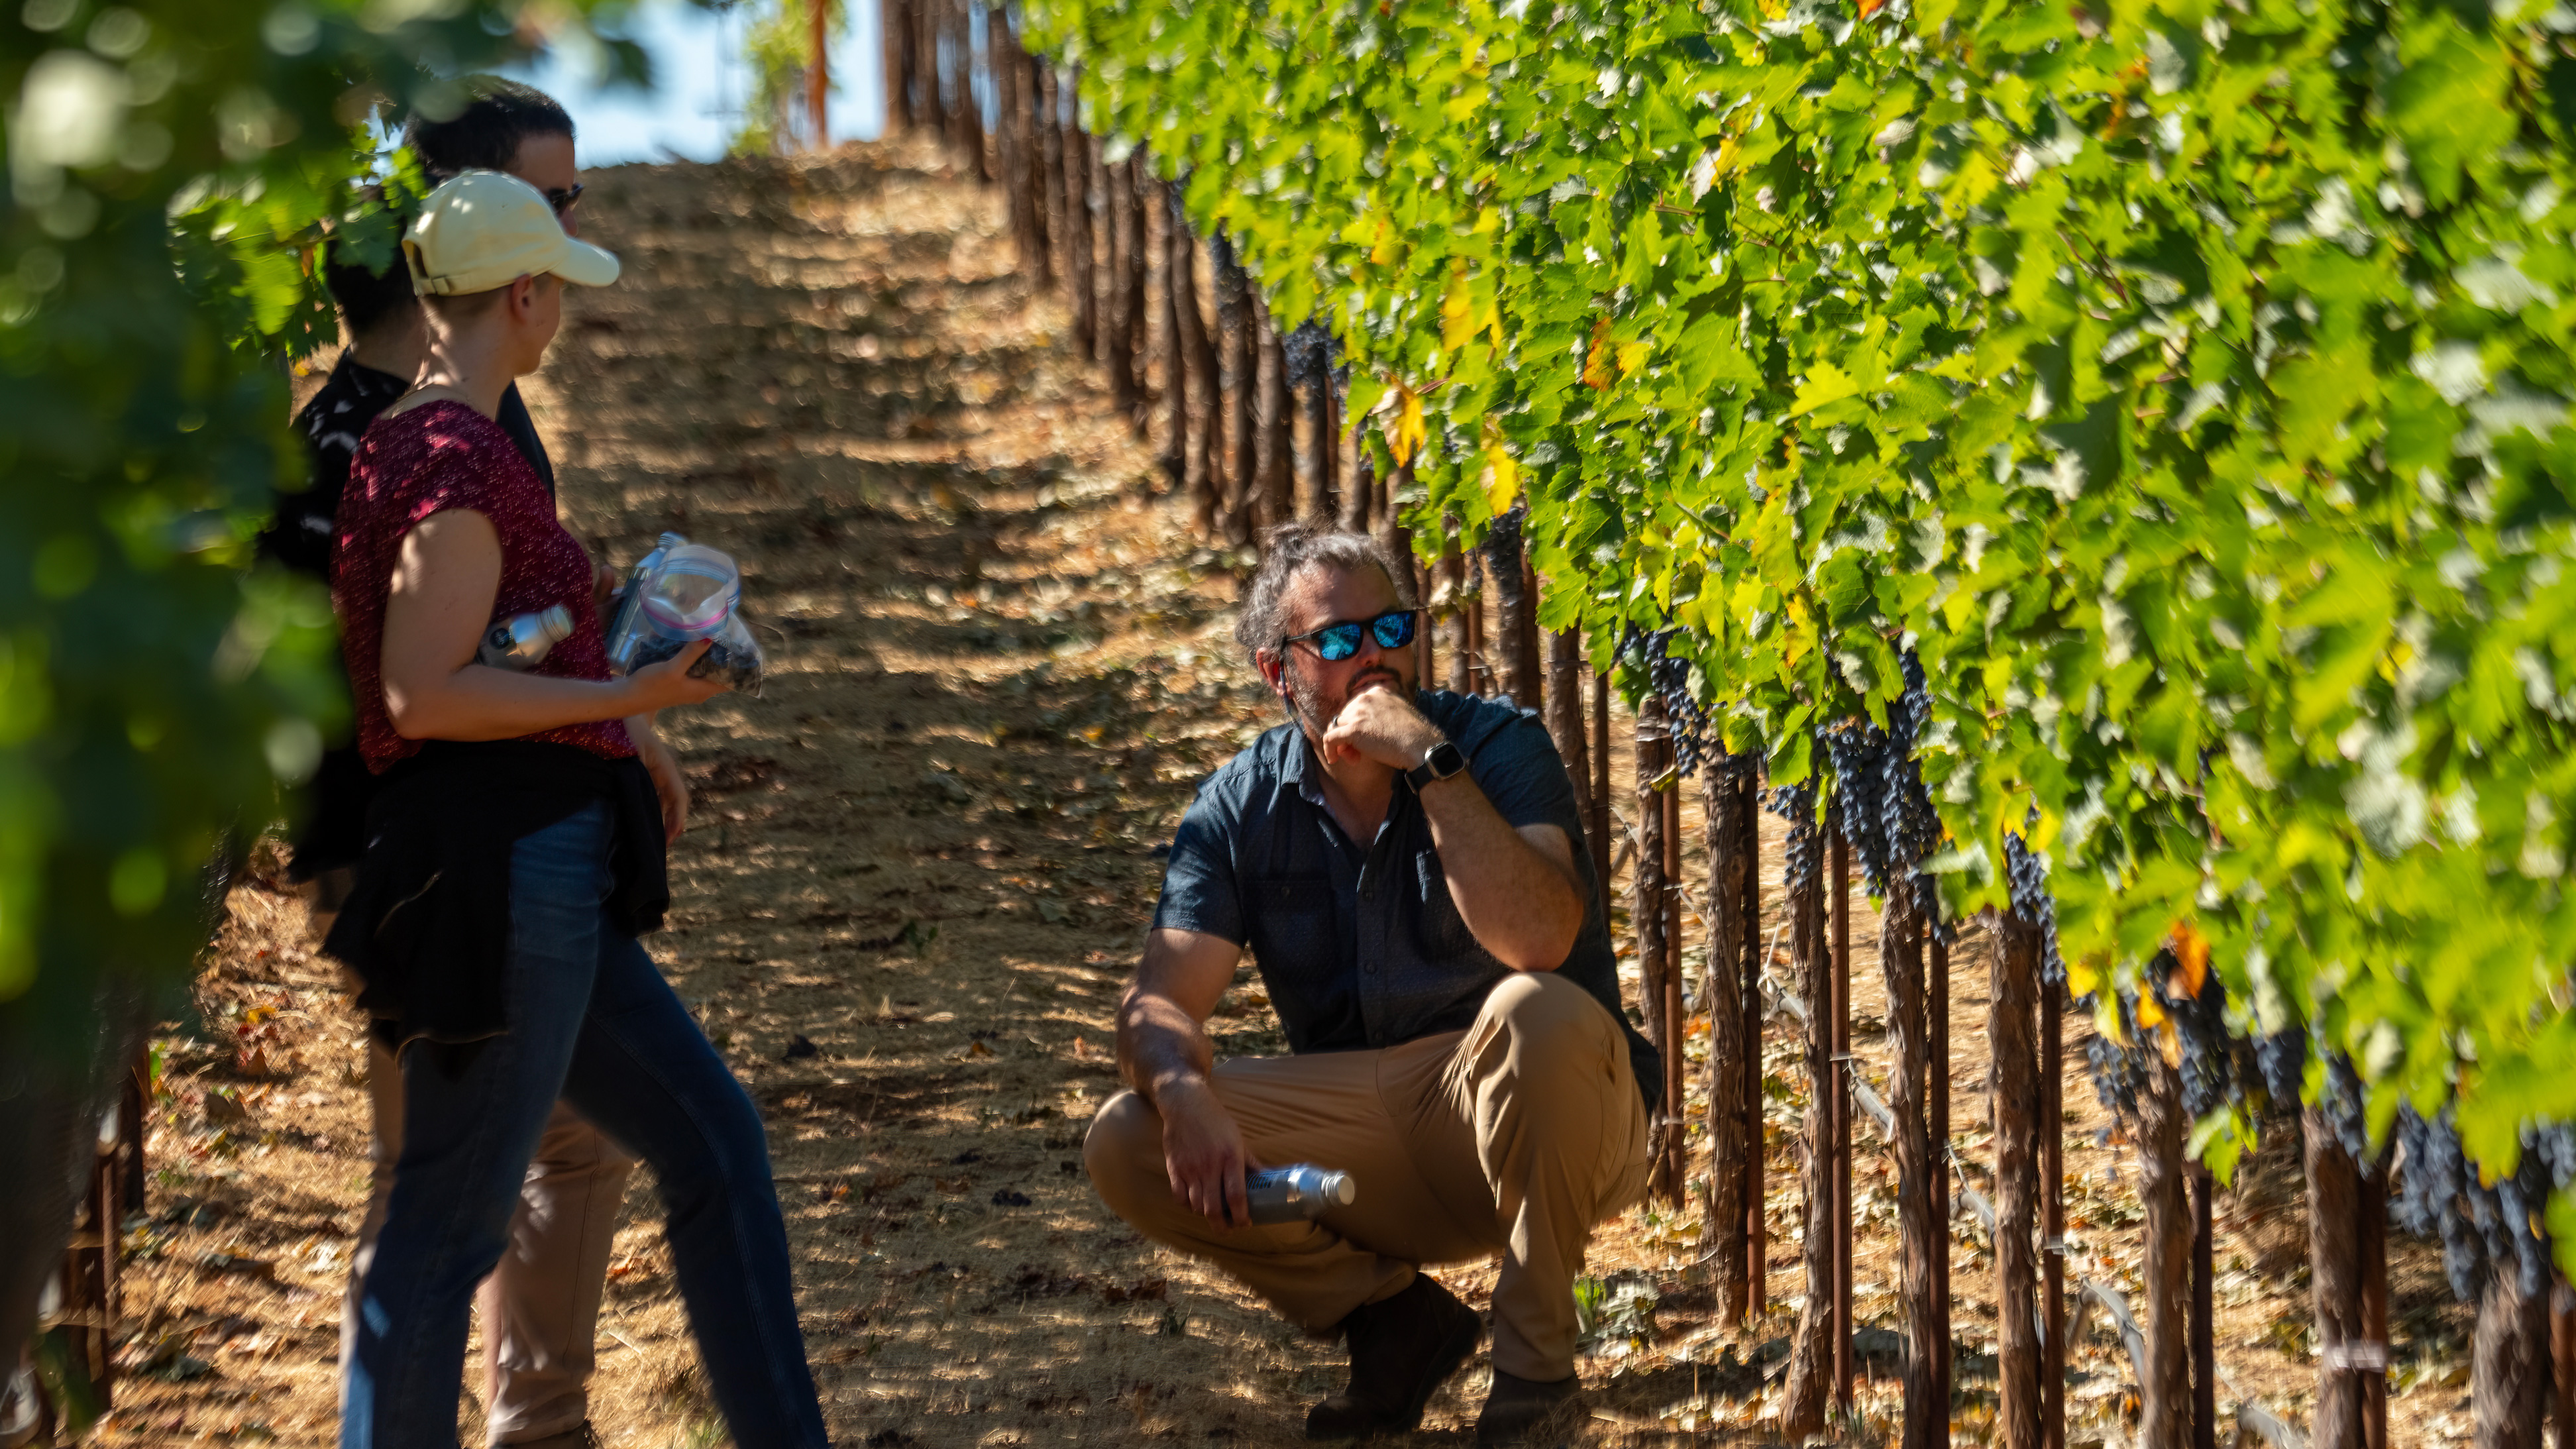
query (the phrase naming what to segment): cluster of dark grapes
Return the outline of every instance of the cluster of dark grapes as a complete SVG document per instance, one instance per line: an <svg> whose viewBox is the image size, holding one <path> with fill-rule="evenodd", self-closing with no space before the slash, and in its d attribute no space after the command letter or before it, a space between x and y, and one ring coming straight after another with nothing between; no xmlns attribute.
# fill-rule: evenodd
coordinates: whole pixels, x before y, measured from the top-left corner
<svg viewBox="0 0 2576 1449"><path fill-rule="evenodd" d="M2254 1040L2252 1047L2257 1077L2273 1102L2286 1104L2298 1102L2303 1089L2308 1036L2303 1028L2294 1026Z"/></svg>
<svg viewBox="0 0 2576 1449"><path fill-rule="evenodd" d="M1311 318L1292 329L1281 341L1287 376L1293 386L1304 388L1312 385L1331 371L1338 361L1338 342L1319 321Z"/></svg>
<svg viewBox="0 0 2576 1449"><path fill-rule="evenodd" d="M1245 277L1228 233L1220 228L1209 236L1208 247L1221 327L1230 330L1243 326L1246 321L1241 312Z"/></svg>
<svg viewBox="0 0 2576 1449"><path fill-rule="evenodd" d="M1792 894L1819 886L1824 852L1824 839L1816 819L1814 792L1810 785L1779 787L1763 793L1764 807L1790 823L1784 854L1785 887Z"/></svg>
<svg viewBox="0 0 2576 1449"><path fill-rule="evenodd" d="M2232 1034L2225 1019L2227 992L2215 974L2207 974L2197 995L2182 995L2169 989L2178 963L2170 952L2160 952L2148 965L2145 989L2174 1027L2178 1039L2182 1105L2186 1116L2196 1119L2228 1103L2241 1100L2249 1083L2261 1080L2252 1043ZM2133 998L2115 992L2126 1046L2099 1032L2087 1041L2087 1063L2104 1108L2135 1120L2139 1095L2147 1089L2152 1058L2162 1052L2155 1034L2140 1028Z"/></svg>
<svg viewBox="0 0 2576 1449"><path fill-rule="evenodd" d="M2044 857L2029 851L2020 832L2007 832L2005 840L2006 871L2011 907L2015 914L2039 928L2041 943L2041 968L2043 983L2052 988L2063 986L2066 976L2055 920L2053 896L2047 886L2048 865Z"/></svg>
<svg viewBox="0 0 2576 1449"><path fill-rule="evenodd" d="M1691 683L1692 661L1672 652L1677 630L1644 631L1630 625L1621 639L1621 654L1628 668L1643 675L1650 691L1662 699L1678 773L1687 779L1715 759L1730 769L1749 768L1749 760L1740 764L1727 757L1723 750L1710 750L1711 715Z"/></svg>
<svg viewBox="0 0 2576 1449"><path fill-rule="evenodd" d="M2369 1141L2362 1084L2350 1056L2337 1052L2327 1058L2317 1108L2344 1152L2363 1167L2365 1173L2376 1172L2376 1158ZM2296 1100L2295 1093L2283 1100Z"/></svg>
<svg viewBox="0 0 2576 1449"><path fill-rule="evenodd" d="M2483 1183L2477 1167L2466 1159L2447 1104L2436 1118L2426 1119L2407 1106L2399 1111L2395 1131L2404 1162L2393 1210L2401 1227L2414 1234L2441 1238L2446 1275L2457 1298L2471 1301L2490 1274L2511 1266L2525 1294L2538 1293L2551 1267L2548 1243L2532 1230L2552 1189L2576 1177L2576 1132L2564 1126L2524 1128L2522 1160L2514 1174L2497 1176L2491 1185Z"/></svg>

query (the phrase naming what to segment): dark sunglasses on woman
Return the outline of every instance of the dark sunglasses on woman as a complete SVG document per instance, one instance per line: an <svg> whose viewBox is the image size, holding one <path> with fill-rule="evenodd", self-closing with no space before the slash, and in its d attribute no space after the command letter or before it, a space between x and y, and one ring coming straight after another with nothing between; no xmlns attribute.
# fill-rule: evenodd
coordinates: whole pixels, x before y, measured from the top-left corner
<svg viewBox="0 0 2576 1449"><path fill-rule="evenodd" d="M1320 660L1338 662L1351 658L1359 651L1364 630L1384 650L1398 649L1412 643L1419 611L1407 609L1387 612L1364 621L1339 621L1306 633L1282 638L1282 649L1301 642L1312 643Z"/></svg>
<svg viewBox="0 0 2576 1449"><path fill-rule="evenodd" d="M568 188L556 188L544 190L543 194L559 218L577 204L586 188L586 184L576 184Z"/></svg>

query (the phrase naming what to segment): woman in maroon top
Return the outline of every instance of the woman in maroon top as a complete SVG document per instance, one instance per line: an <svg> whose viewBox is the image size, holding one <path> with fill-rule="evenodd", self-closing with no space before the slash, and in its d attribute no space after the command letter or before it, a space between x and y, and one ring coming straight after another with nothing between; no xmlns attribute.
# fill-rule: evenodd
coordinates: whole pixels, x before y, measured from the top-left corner
<svg viewBox="0 0 2576 1449"><path fill-rule="evenodd" d="M617 275L615 258L566 236L540 192L511 176L477 170L433 191L404 246L434 338L420 382L367 429L342 504L333 586L367 765L380 776L358 881L326 945L363 977L362 1006L398 1024L405 1128L386 1219L359 1289L359 1331L345 1375L341 1444L451 1449L472 1293L502 1255L523 1175L558 1097L654 1167L667 1210L666 1234L714 1394L738 1444L818 1449L826 1443L793 1303L787 1245L757 1110L638 944L666 906L663 813L633 740L656 709L705 701L724 686L688 677L705 645L617 680L608 669L586 551L560 526L545 487L492 417L510 380L535 370L560 321L563 281L603 286ZM475 663L478 643L494 622L559 604L576 623L535 668L520 673Z"/></svg>

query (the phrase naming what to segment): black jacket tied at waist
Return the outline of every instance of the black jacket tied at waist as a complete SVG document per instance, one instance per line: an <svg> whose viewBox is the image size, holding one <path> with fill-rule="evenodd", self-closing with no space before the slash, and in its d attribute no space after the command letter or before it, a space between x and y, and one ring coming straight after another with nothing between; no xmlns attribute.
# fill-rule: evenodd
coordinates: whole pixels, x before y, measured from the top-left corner
<svg viewBox="0 0 2576 1449"><path fill-rule="evenodd" d="M383 775L367 815L367 847L353 889L323 947L362 977L359 1005L397 1028L395 1039L463 1044L506 1031L505 963L511 940L511 868L514 843L598 801L610 809L612 883L605 905L616 929L638 937L659 928L668 900L663 820L649 773L637 758L610 759L564 744L510 740L472 743L433 741Z"/></svg>

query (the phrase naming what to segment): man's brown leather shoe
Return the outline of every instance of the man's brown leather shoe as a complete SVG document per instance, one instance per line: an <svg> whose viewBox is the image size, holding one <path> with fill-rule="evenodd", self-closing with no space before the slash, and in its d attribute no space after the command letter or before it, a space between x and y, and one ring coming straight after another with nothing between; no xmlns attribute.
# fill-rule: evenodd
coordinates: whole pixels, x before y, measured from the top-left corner
<svg viewBox="0 0 2576 1449"><path fill-rule="evenodd" d="M1306 1424L1310 1440L1335 1440L1409 1432L1418 1425L1430 1396L1474 1353L1483 1329L1478 1315L1428 1276L1418 1274L1413 1283L1390 1298L1355 1309L1340 1325L1351 1355L1350 1386L1314 1406Z"/></svg>
<svg viewBox="0 0 2576 1449"><path fill-rule="evenodd" d="M1496 1368L1490 1393L1476 1425L1476 1441L1480 1449L1504 1449L1531 1443L1532 1430L1560 1427L1556 1421L1571 1417L1562 1411L1580 1399L1581 1385L1577 1375L1553 1383L1525 1380Z"/></svg>

